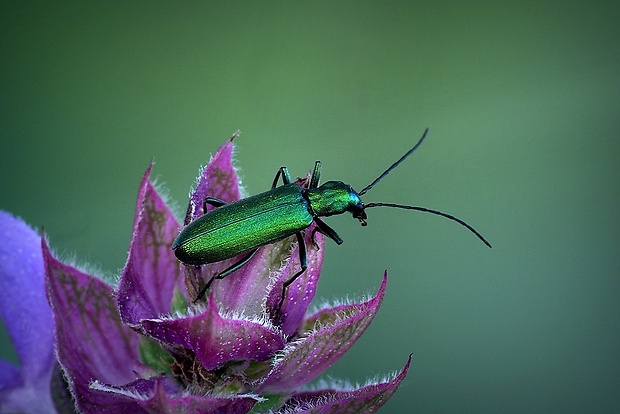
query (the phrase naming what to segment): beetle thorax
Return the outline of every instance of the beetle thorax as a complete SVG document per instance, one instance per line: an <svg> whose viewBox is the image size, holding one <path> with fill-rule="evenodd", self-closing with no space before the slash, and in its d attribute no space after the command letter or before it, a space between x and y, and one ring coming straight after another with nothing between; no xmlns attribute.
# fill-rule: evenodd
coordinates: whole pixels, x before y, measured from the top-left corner
<svg viewBox="0 0 620 414"><path fill-rule="evenodd" d="M357 193L351 186L339 181L328 181L317 188L307 190L307 196L313 211L318 216L328 216L350 212L354 214L358 213L364 209L363 205Z"/></svg>

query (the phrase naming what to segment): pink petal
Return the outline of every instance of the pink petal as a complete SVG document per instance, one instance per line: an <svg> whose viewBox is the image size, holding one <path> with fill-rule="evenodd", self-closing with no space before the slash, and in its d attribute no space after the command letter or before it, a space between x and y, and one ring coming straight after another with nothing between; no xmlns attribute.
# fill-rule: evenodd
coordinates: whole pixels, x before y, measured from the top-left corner
<svg viewBox="0 0 620 414"><path fill-rule="evenodd" d="M257 322L239 319L225 318L220 316L214 300L210 297L206 311L198 315L180 318L161 320L146 320L142 322L146 332L153 337L168 343L182 346L193 351L205 369L212 370L229 361L249 360L264 361L284 346L284 338L280 333L271 328Z"/></svg>
<svg viewBox="0 0 620 414"><path fill-rule="evenodd" d="M380 288L375 297L366 302L360 304L344 305L322 310L314 315L306 322L306 326L314 326L316 321L317 329L289 344L259 389L265 393L283 393L290 392L313 379L330 366L345 353L362 334L369 325L378 311L384 295L387 281L387 274L385 274Z"/></svg>
<svg viewBox="0 0 620 414"><path fill-rule="evenodd" d="M66 374L78 406L85 411L89 411L105 402L106 395L89 388L90 383L96 379L103 382L116 385L125 384L138 378L149 370L140 363L138 351L140 337L130 328L122 324L116 305L116 301L112 287L93 276L83 273L72 267L64 264L53 257L43 237L42 248L46 274L46 279L49 301L52 307L56 329L57 357Z"/></svg>
<svg viewBox="0 0 620 414"><path fill-rule="evenodd" d="M137 207L139 211L134 222L134 228L129 251L129 256L119 283L118 305L123 322L136 326L143 319L157 317L162 314L170 313L172 299L175 288L185 293L181 268L170 247L179 230L179 225L172 213L149 180L152 164L144 175L140 185Z"/></svg>
<svg viewBox="0 0 620 414"><path fill-rule="evenodd" d="M411 360L411 354L408 361L399 374L389 381L380 383L376 383L365 386L355 390L344 391L336 390L324 390L313 392L300 393L291 398L281 411L286 411L286 413L310 413L333 414L374 413L386 403L393 395L406 375L410 366Z"/></svg>
<svg viewBox="0 0 620 414"><path fill-rule="evenodd" d="M168 413L172 414L181 413L211 414L238 413L247 413L256 402L256 398L244 395L236 396L209 396L191 395L179 388L177 384L166 378L158 378L154 380L138 380L132 383L119 387L98 383L92 386L99 391L109 395L107 405L101 407L102 411L95 411L99 413L103 412L118 413Z"/></svg>
<svg viewBox="0 0 620 414"><path fill-rule="evenodd" d="M211 158L208 164L202 171L195 188L190 197L191 220L194 220L204 214L202 210L205 197L213 197L218 198L228 203L239 200L240 196L239 180L231 159L234 148L233 140L240 134L238 130L232 137L221 146ZM212 206L208 206L209 210L214 208Z"/></svg>

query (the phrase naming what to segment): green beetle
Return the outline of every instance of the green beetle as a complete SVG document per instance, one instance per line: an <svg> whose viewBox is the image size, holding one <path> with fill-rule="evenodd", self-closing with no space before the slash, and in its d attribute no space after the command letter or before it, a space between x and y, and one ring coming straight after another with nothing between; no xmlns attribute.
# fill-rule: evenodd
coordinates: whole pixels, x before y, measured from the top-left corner
<svg viewBox="0 0 620 414"><path fill-rule="evenodd" d="M283 284L282 297L279 303L278 310L284 301L286 288L307 269L306 250L302 232L314 222L317 226L317 231L321 232L338 244L344 243L335 231L319 218L349 212L365 226L367 217L365 209L373 207L390 207L422 211L442 216L457 222L470 230L490 248L489 242L471 226L454 216L439 211L421 207L387 203L374 203L364 204L360 197L387 175L420 146L428 132L427 128L419 141L407 152L371 183L357 193L351 186L340 181L328 181L319 186L321 162L317 160L308 186L304 188L292 182L288 169L284 166L278 170L270 190L232 203L209 197L204 200L205 212L207 204L218 207L186 225L172 244L176 257L185 264L198 266L203 264L219 262L247 252L239 261L213 277L199 293L195 301L202 298L214 279L222 279L246 264L261 246L273 243L292 235L296 235L299 245L300 270L296 274ZM283 185L277 186L281 176Z"/></svg>

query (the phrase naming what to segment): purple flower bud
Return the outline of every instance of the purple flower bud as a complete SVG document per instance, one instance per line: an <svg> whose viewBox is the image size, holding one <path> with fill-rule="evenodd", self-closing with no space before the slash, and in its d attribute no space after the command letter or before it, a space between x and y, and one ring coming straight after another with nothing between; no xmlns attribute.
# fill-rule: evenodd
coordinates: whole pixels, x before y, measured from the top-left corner
<svg viewBox="0 0 620 414"><path fill-rule="evenodd" d="M297 240L294 236L260 248L248 263L223 279L214 280L203 300L194 301L206 281L240 259L236 258L197 267L180 264L170 246L182 227L149 179L152 165L148 168L140 184L128 258L117 286L62 262L52 254L44 237L37 249L36 236L26 225L10 217L0 216L2 278L0 308L23 365L2 371L0 403L11 401L18 410L32 403L29 395L41 394L40 402L53 412L48 386L53 366L52 343L55 335L56 355L79 413L107 413L188 412L199 413L282 413L311 412L332 413L375 412L392 396L408 371L410 359L400 373L355 389L329 386L321 389L310 389L306 386L345 353L365 331L378 311L386 290L386 274L376 295L361 303L340 304L309 313L308 308L315 295L323 264L324 237L311 226L305 233L308 269L287 288L282 302L282 284L300 269ZM242 198L238 178L231 161L234 136L219 148L202 172L190 197L185 223L204 215L203 200L208 196L232 202ZM52 312L44 299L43 275ZM307 178L296 181L301 186L307 185ZM28 336L38 334L38 341Z"/></svg>

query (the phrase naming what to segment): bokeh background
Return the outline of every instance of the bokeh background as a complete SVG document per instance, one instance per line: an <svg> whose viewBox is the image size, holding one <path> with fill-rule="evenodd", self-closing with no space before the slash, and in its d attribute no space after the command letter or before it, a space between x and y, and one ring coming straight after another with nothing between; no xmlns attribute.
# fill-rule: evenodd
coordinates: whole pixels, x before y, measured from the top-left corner
<svg viewBox="0 0 620 414"><path fill-rule="evenodd" d="M620 135L620 15L618 1L491 2L394 1L232 2L2 2L0 16L0 208L14 212L36 227L43 224L56 251L96 265L113 276L125 262L138 181L152 158L156 161L154 172L182 212L199 167L237 129L241 129L237 157L249 194L268 189L278 167L286 164L294 175L304 175L318 158L323 161L323 180L340 179L360 190L414 143L428 126L429 138L418 151L364 198L368 201L398 202L440 209L470 222L493 243L492 251L457 224L428 214L388 209L369 209L369 226L363 229L349 215L327 219L346 241L341 247L329 243L318 298L356 297L377 291L384 268L389 270L388 290L380 313L358 344L326 373L356 383L401 368L411 352L414 358L408 378L382 412L571 413L620 411L620 227L618 217ZM1 357L16 358L5 340Z"/></svg>

